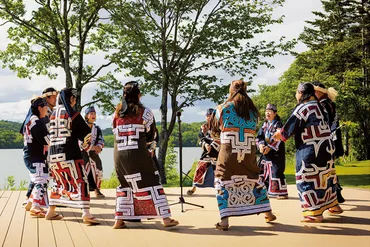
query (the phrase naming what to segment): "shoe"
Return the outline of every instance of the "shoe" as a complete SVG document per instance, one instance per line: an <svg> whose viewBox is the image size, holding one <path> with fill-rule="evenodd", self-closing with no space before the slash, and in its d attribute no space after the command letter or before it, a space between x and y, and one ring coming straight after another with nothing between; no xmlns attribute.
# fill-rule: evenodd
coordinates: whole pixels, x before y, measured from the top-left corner
<svg viewBox="0 0 370 247"><path fill-rule="evenodd" d="M173 219L169 220L171 221L164 223L166 222L163 223L164 227L171 227L175 226L179 224L179 222Z"/></svg>
<svg viewBox="0 0 370 247"><path fill-rule="evenodd" d="M219 230L224 231L228 231L229 227L228 225L226 226L219 225L221 224L219 222L215 224L216 229Z"/></svg>
<svg viewBox="0 0 370 247"><path fill-rule="evenodd" d="M113 227L113 229L123 229L127 228L127 226L123 220L121 221L123 222L120 222L116 221Z"/></svg>
<svg viewBox="0 0 370 247"><path fill-rule="evenodd" d="M84 216L83 218L83 222L84 224L93 225L97 225L101 224L99 222L95 217L91 216Z"/></svg>
<svg viewBox="0 0 370 247"><path fill-rule="evenodd" d="M321 216L304 216L304 219L300 221L302 222L307 223L321 223L323 221L323 217Z"/></svg>
<svg viewBox="0 0 370 247"><path fill-rule="evenodd" d="M195 191L191 190L188 190L187 193L187 195L193 195Z"/></svg>
<svg viewBox="0 0 370 247"><path fill-rule="evenodd" d="M285 195L281 196L277 196L277 200L284 200L289 199L288 195Z"/></svg>
<svg viewBox="0 0 370 247"><path fill-rule="evenodd" d="M63 216L57 213L55 215L50 217L51 216L46 215L45 219L48 220L59 220L63 219Z"/></svg>
<svg viewBox="0 0 370 247"><path fill-rule="evenodd" d="M265 216L265 222L268 223L269 223L276 220L278 218L273 214L269 215L271 216Z"/></svg>
<svg viewBox="0 0 370 247"><path fill-rule="evenodd" d="M329 208L328 210L330 215L335 215L342 214L343 213L343 209L339 207L340 210L336 210L333 208Z"/></svg>
<svg viewBox="0 0 370 247"><path fill-rule="evenodd" d="M95 194L96 198L105 198L105 195L101 193L102 192L98 189L93 190L95 191Z"/></svg>

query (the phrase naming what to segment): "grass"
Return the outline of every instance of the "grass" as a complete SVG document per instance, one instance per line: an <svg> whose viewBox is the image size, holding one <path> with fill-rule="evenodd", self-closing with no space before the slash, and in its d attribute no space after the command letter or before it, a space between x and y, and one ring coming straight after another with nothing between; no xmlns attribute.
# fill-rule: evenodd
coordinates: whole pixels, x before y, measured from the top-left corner
<svg viewBox="0 0 370 247"><path fill-rule="evenodd" d="M336 168L337 175L339 176L340 185L345 186L363 188L370 189L370 159L365 161L359 161L349 162L342 164L337 165ZM287 165L285 173L287 182L289 184L295 184L295 166L292 162L292 158L287 160Z"/></svg>

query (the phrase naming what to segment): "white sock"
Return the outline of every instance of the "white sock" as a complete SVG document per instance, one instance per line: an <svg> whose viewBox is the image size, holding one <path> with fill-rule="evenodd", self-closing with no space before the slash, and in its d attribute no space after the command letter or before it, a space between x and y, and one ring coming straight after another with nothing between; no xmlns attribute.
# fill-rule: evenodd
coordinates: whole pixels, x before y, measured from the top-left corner
<svg viewBox="0 0 370 247"><path fill-rule="evenodd" d="M92 216L89 209L82 209L83 212L82 217L88 216L88 217Z"/></svg>

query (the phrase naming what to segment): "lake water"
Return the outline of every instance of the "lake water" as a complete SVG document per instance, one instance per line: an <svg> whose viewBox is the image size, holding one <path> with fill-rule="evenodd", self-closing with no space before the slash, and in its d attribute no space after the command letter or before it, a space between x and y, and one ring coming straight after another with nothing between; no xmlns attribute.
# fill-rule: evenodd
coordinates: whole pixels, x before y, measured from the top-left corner
<svg viewBox="0 0 370 247"><path fill-rule="evenodd" d="M5 185L6 179L9 176L14 176L17 187L21 180L29 181L29 174L27 169L24 164L23 159L23 153L22 149L0 149L0 189ZM201 147L185 147L182 152L183 162L183 171L187 172L191 167L195 160L199 159L201 152ZM111 173L114 169L113 158L113 148L105 148L101 154L101 158L103 163L103 170L104 178L109 178ZM174 150L178 152L178 147ZM179 169L179 163L178 165L178 171Z"/></svg>

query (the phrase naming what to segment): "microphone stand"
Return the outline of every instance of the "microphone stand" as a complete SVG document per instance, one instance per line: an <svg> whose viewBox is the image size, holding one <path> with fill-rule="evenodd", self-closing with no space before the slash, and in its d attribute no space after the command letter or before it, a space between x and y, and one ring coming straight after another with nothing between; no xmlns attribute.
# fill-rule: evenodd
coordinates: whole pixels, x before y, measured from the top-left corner
<svg viewBox="0 0 370 247"><path fill-rule="evenodd" d="M181 124L180 115L181 117L181 113L179 110L176 114L177 118L178 118L179 138L179 166L180 172L179 170L180 176L180 194L179 201L175 203L169 204L170 206L178 204L181 204L181 212L185 212L183 208L183 204L186 204L198 207L204 208L204 206L186 202L183 196L183 180L182 176L183 172L182 165L182 141Z"/></svg>

